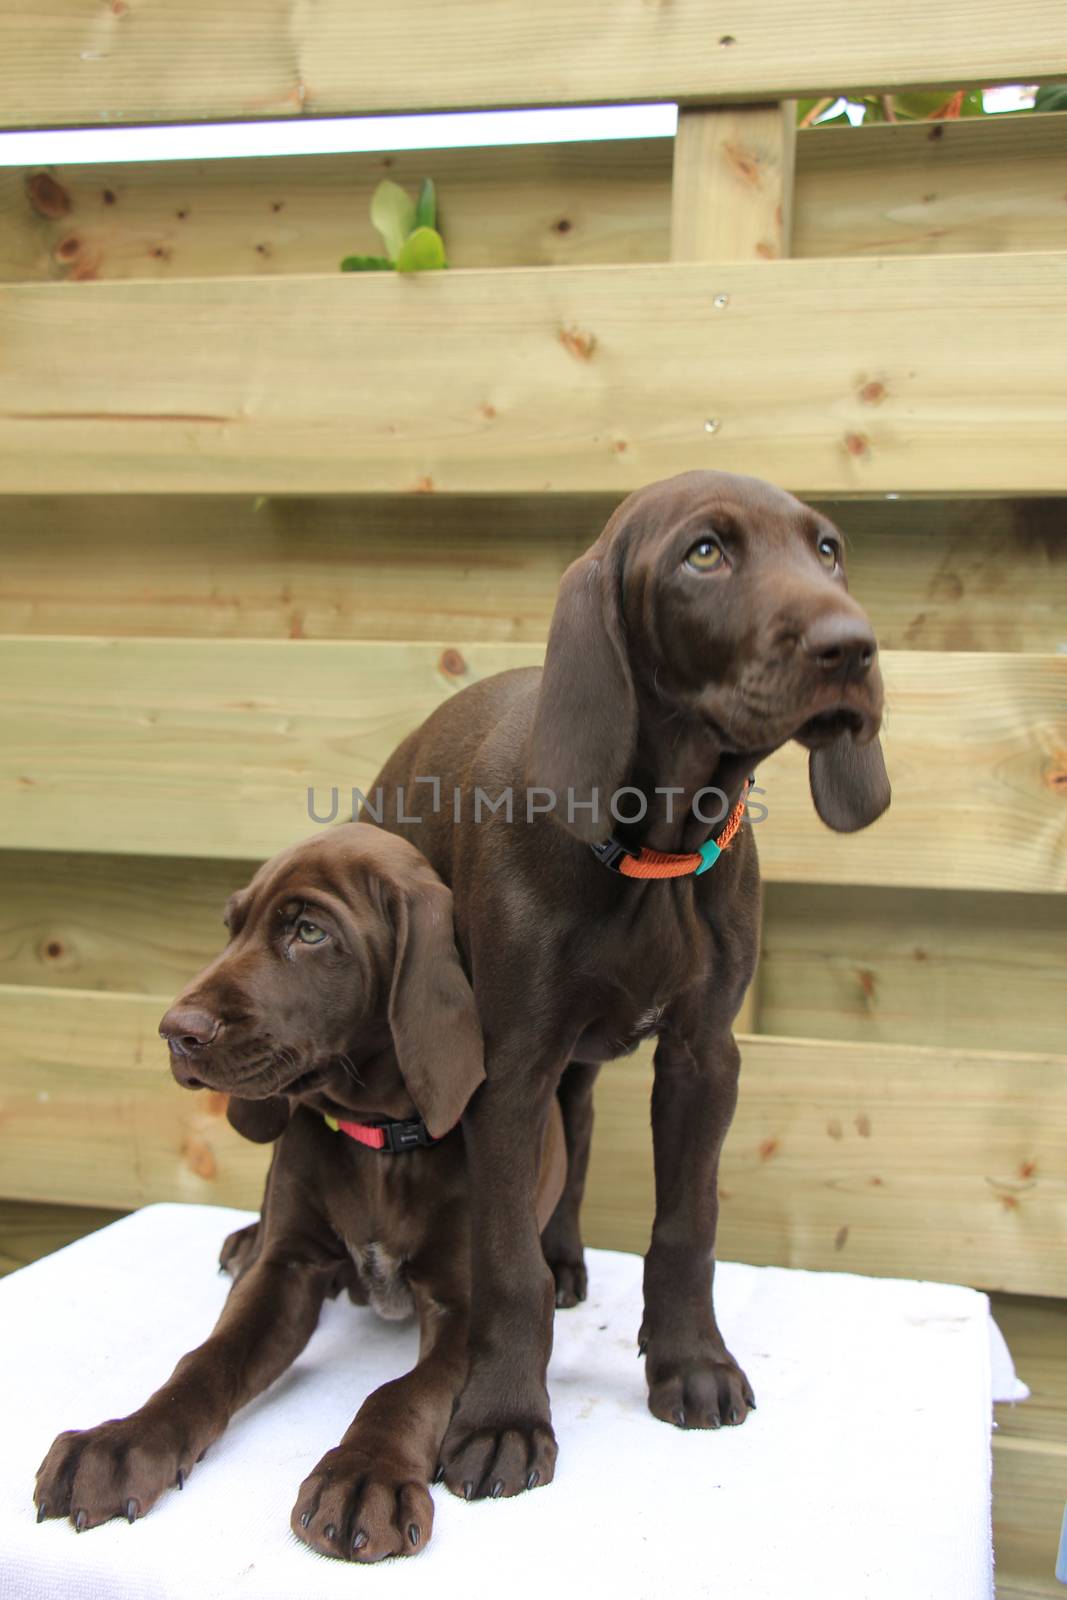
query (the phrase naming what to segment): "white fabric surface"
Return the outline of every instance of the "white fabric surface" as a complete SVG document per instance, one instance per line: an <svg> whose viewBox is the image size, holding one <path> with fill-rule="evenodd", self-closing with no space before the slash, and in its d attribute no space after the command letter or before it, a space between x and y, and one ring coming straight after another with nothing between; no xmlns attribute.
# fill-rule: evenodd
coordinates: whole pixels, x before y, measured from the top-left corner
<svg viewBox="0 0 1067 1600"><path fill-rule="evenodd" d="M341 1435L367 1391L413 1362L416 1334L343 1300L328 1305L311 1344L288 1375L238 1417L187 1482L133 1527L117 1521L78 1536L67 1522L34 1523L33 1476L55 1433L133 1410L208 1332L229 1283L213 1270L218 1245L248 1213L166 1204L150 1207L0 1282L3 1444L0 1474L0 1596L7 1600L315 1600L366 1593L503 1600L605 1594L625 1600L782 1600L811 1595L819 1600L988 1600L992 1595L990 1523L991 1327L985 1296L956 1286L721 1264L716 1278L719 1320L754 1384L760 1409L740 1429L684 1433L654 1420L646 1410L643 1366L635 1354L642 1266L639 1257L592 1251L590 1302L558 1315L550 1382L561 1456L554 1485L507 1501L464 1504L438 1488L433 1543L418 1557L358 1570L311 1553L288 1532L288 1515L302 1477Z"/></svg>

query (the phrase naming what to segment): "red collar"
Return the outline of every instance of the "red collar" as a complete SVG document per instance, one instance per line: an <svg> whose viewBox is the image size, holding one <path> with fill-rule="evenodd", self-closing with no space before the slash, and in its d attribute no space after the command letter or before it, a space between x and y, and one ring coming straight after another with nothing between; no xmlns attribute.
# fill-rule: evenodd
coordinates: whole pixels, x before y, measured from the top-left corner
<svg viewBox="0 0 1067 1600"><path fill-rule="evenodd" d="M748 794L755 780L751 776L746 782L739 800L730 813L723 829L716 839L707 841L694 853L670 853L657 851L645 846L635 850L610 835L607 841L591 847L598 859L616 873L630 878L645 879L664 879L701 874L710 869L734 839L742 824Z"/></svg>
<svg viewBox="0 0 1067 1600"><path fill-rule="evenodd" d="M422 1147L431 1147L439 1141L431 1137L422 1119L408 1121L367 1124L336 1119L324 1114L324 1122L334 1131L339 1131L363 1145L387 1153L400 1153Z"/></svg>

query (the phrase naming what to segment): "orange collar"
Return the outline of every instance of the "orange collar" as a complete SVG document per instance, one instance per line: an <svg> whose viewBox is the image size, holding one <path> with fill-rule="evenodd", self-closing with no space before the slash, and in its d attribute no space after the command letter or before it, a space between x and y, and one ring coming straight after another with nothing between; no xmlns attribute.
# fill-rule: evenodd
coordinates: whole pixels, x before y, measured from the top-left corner
<svg viewBox="0 0 1067 1600"><path fill-rule="evenodd" d="M695 853L670 853L658 851L645 846L635 850L616 839L614 835L602 843L591 847L598 860L620 875L638 879L663 879L700 875L710 869L733 840L742 825L748 794L755 780L751 776L746 782L739 800L730 813L723 829L716 839L706 841Z"/></svg>

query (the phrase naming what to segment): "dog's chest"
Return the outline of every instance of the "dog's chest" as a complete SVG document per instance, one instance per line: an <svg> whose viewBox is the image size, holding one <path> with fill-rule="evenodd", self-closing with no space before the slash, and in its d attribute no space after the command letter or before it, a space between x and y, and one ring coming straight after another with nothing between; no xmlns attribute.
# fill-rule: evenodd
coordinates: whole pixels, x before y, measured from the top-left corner
<svg viewBox="0 0 1067 1600"><path fill-rule="evenodd" d="M379 1241L360 1245L350 1245L350 1252L369 1303L385 1321L404 1321L414 1313L414 1300L403 1262Z"/></svg>

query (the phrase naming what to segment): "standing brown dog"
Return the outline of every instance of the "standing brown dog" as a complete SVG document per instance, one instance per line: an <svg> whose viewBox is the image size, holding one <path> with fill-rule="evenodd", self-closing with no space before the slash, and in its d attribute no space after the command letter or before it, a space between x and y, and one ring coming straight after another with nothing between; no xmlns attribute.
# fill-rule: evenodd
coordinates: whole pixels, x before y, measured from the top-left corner
<svg viewBox="0 0 1067 1600"><path fill-rule="evenodd" d="M385 826L415 841L454 892L457 926L485 1035L487 1080L464 1114L471 1187L473 1294L469 1376L442 1450L446 1484L461 1495L512 1494L552 1478L556 1450L545 1383L554 1298L563 1305L585 1296L578 1214L592 1122L591 1091L598 1064L656 1037L653 1125L657 1213L646 1263L643 1329L652 1413L685 1428L741 1422L754 1402L747 1380L725 1346L711 1304L719 1154L735 1105L740 1057L730 1029L756 964L760 874L748 825L712 870L693 875L759 762L789 739L808 748L814 807L832 829L864 828L889 805L889 787L877 739L883 698L871 625L847 590L841 536L826 518L762 481L698 471L641 490L623 502L594 546L564 574L543 669L503 673L457 694L397 749L368 797ZM569 1182L545 1239L546 1267L535 1217L538 1139L558 1084L567 1126ZM685 876L654 880L620 874L649 862L648 850L690 857ZM616 825L609 799L626 790L619 812L642 820ZM723 794L721 810L700 793L711 785Z"/></svg>
<svg viewBox="0 0 1067 1600"><path fill-rule="evenodd" d="M122 1515L133 1523L171 1486L179 1487L237 1410L274 1381L300 1353L315 1327L324 1299L344 1289L388 1319L418 1313L421 1355L414 1370L370 1395L338 1446L327 1454L301 1486L291 1518L293 1533L324 1554L362 1561L418 1551L430 1538L434 1510L428 1489L449 1415L466 1372L469 1283L469 1224L464 1144L456 1123L483 1074L482 1034L454 943L451 896L417 851L401 840L352 822L284 852L263 867L227 907L228 945L169 1008L160 1025L179 1084L230 1092L228 1119L256 1142L276 1141L259 1223L230 1237L221 1256L236 1282L213 1334L179 1363L169 1381L134 1415L58 1436L37 1474L38 1519L69 1516L79 1531ZM548 1123L535 1202L544 1226L561 1193L565 1155L559 1117Z"/></svg>

